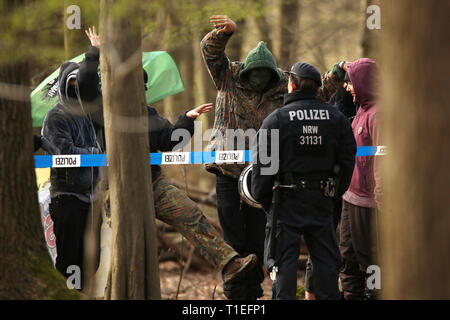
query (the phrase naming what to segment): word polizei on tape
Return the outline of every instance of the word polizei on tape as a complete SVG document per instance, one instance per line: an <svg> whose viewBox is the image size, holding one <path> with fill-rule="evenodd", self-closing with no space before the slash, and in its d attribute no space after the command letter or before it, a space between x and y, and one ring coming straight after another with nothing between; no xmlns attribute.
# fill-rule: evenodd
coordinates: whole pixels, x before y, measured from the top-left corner
<svg viewBox="0 0 450 320"><path fill-rule="evenodd" d="M56 168L71 167L80 167L81 163L81 155L55 155L57 156L52 156L52 167Z"/></svg>
<svg viewBox="0 0 450 320"><path fill-rule="evenodd" d="M157 165L201 164L212 163L244 163L253 162L250 150L237 150L235 151L216 151L194 152L176 152L154 153L150 153L150 165ZM34 156L36 168L45 168L49 167L58 168L83 167L96 167L107 166L107 154L83 154L81 155L48 155ZM387 154L387 146L365 146L357 148L356 157L363 156L378 156Z"/></svg>

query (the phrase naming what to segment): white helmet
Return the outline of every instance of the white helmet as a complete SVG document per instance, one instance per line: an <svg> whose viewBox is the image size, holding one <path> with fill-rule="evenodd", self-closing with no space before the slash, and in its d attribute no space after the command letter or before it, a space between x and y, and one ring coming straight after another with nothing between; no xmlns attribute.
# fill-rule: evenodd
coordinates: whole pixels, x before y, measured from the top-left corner
<svg viewBox="0 0 450 320"><path fill-rule="evenodd" d="M242 171L239 177L238 182L238 190L241 197L244 202L250 206L257 208L262 208L261 204L254 199L251 193L251 174L253 166L254 165L250 164Z"/></svg>

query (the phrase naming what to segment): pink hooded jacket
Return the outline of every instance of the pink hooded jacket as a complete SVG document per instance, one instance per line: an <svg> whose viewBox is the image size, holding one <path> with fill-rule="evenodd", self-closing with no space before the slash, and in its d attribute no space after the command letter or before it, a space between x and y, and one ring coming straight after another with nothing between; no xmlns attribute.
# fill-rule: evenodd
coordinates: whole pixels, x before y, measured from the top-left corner
<svg viewBox="0 0 450 320"><path fill-rule="evenodd" d="M376 65L375 61L367 58L361 58L352 63L348 68L349 77L355 90L356 101L360 106L352 123L352 127L357 146L379 146L379 129L377 121L377 117L378 109L374 99ZM362 157L356 157L354 170L349 188L343 197L344 200L355 205L363 207L376 208L378 199L380 195L380 184L379 173L375 166L376 156L364 156Z"/></svg>

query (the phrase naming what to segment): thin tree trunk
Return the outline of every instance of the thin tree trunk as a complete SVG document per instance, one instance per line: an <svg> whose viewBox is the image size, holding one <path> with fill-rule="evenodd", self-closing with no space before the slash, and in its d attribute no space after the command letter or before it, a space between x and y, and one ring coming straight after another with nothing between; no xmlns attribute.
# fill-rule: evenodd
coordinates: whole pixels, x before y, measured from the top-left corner
<svg viewBox="0 0 450 320"><path fill-rule="evenodd" d="M270 31L271 33L271 27L268 20L265 15L261 15L257 17L256 17L255 21L260 33L260 39L266 43L267 48L271 51L272 51L272 45L271 36Z"/></svg>
<svg viewBox="0 0 450 320"><path fill-rule="evenodd" d="M111 268L105 298L110 299L160 299L159 267L157 256L155 215L149 158L148 123L144 92L141 45L140 13L138 1L101 0L100 22L103 35L101 47L101 62L103 97L106 135L106 141L108 148L109 179L112 228L112 245Z"/></svg>
<svg viewBox="0 0 450 320"><path fill-rule="evenodd" d="M177 114L187 111L183 109L187 108L185 107L193 108L195 103L194 76L195 68L194 70L195 63L195 59L193 54L191 42L187 42L179 48L183 53L181 57L180 66L180 72L183 76L183 79L185 87L185 91L180 95L180 99L183 97L184 104L180 104L179 107L183 108L181 111L178 107Z"/></svg>
<svg viewBox="0 0 450 320"><path fill-rule="evenodd" d="M450 70L450 43L448 39L448 13L450 9L450 2L438 0L422 1L397 0L385 2L382 8L383 21L381 48L381 103L385 127L383 131L387 140L388 154L384 168L384 205L381 218L381 276L383 297L387 299L450 299L450 231L450 203L449 190L450 172L448 162L450 155L450 117L448 81Z"/></svg>
<svg viewBox="0 0 450 320"><path fill-rule="evenodd" d="M89 41L85 34L84 30L95 25L94 22L98 21L98 5L96 1L88 0L64 0L63 15L64 40L65 58L67 60L71 59L86 51L89 46ZM80 29L68 29L66 22L69 17L67 10L67 8L72 5L77 5L80 9L81 22Z"/></svg>
<svg viewBox="0 0 450 320"><path fill-rule="evenodd" d="M298 40L299 18L299 0L281 0L280 4L281 8L281 16L282 20L280 20L281 36L280 46L278 59L279 67L285 70L290 70L290 67L295 63L297 50L299 44Z"/></svg>
<svg viewBox="0 0 450 320"><path fill-rule="evenodd" d="M363 27L363 34L361 43L363 51L362 55L365 57L371 58L378 61L378 52L376 47L380 37L381 31L380 29L370 29L367 27L366 20L364 20ZM369 6L374 5L380 5L380 1L370 0L365 0L364 12L367 20L369 16L366 11Z"/></svg>
<svg viewBox="0 0 450 320"><path fill-rule="evenodd" d="M199 45L202 36L199 31L194 34L192 43L192 47L194 62L194 85L195 91L194 100L195 107L208 102L207 91L208 90L209 78L206 70L203 63L201 54L198 43ZM208 114L203 115L199 118L202 122L203 131L209 128Z"/></svg>
<svg viewBox="0 0 450 320"><path fill-rule="evenodd" d="M173 5L172 0L168 0L168 1L164 9L166 23L165 26L165 31L162 43L163 43L163 50L171 52L171 55L175 61L178 61L177 50L171 50L170 43L170 39L172 31L176 29L176 23L173 18L172 9L173 11ZM172 121L176 119L175 112L175 100L174 96L169 96L163 100L164 109L164 113L165 117Z"/></svg>

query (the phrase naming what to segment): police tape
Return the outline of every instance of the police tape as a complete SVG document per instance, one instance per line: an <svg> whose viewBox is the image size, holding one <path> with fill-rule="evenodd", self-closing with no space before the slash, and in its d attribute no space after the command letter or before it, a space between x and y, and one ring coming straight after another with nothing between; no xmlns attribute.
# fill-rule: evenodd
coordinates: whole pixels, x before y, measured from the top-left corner
<svg viewBox="0 0 450 320"><path fill-rule="evenodd" d="M157 165L201 164L216 163L241 163L253 161L250 150L239 150L235 151L215 151L193 152L174 152L150 153L150 165ZM106 154L83 154L79 155L44 155L34 156L35 162L35 168L59 168L82 167L100 167L108 165ZM358 147L356 156L377 156L386 154L386 146L369 146L367 147Z"/></svg>

